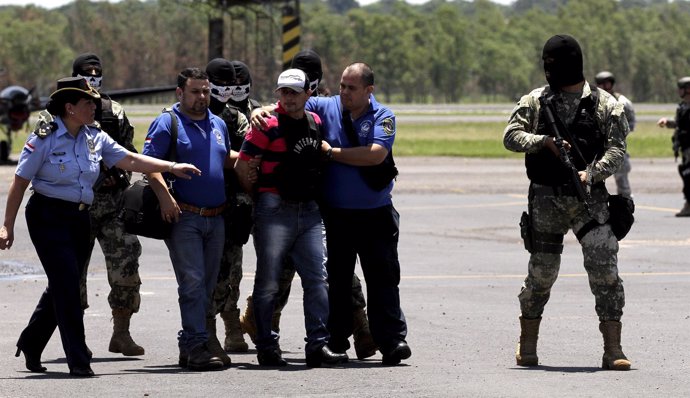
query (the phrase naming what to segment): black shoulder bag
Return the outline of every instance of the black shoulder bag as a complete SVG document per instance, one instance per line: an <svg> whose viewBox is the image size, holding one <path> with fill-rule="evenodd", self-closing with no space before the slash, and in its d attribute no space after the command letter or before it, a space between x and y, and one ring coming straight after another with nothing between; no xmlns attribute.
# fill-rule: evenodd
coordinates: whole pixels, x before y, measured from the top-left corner
<svg viewBox="0 0 690 398"><path fill-rule="evenodd" d="M358 166L361 177L372 190L381 191L389 185L391 181L397 177L398 171L394 161L392 150L390 150L383 162L377 165L371 166ZM349 111L344 110L342 116L342 124L344 128L351 146L360 146L358 138L353 126Z"/></svg>
<svg viewBox="0 0 690 398"><path fill-rule="evenodd" d="M164 239L169 238L172 230L173 224L162 219L160 213L161 212L158 198L150 186L148 181L145 176L143 179L136 181L123 191L119 205L119 213L118 217L123 221L126 232L132 234L155 239ZM170 113L171 121L171 141L170 146L166 154L165 159L175 162L176 156L176 151L178 120L171 109L164 109L164 112ZM171 180L167 180L169 189L171 190Z"/></svg>

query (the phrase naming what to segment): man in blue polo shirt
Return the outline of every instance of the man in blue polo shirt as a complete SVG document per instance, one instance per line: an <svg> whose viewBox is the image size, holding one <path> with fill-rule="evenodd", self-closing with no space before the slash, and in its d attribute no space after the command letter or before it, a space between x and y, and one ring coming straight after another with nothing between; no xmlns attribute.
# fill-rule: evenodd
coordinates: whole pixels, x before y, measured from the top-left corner
<svg viewBox="0 0 690 398"><path fill-rule="evenodd" d="M349 348L348 338L352 331L352 278L358 255L366 282L371 334L383 355L383 364L395 365L411 356L411 351L405 340L407 333L406 321L400 306L399 290L400 268L398 257L399 215L393 206L391 192L394 186L392 179L384 181L381 187L372 188L367 181L364 169L387 162L395 139L395 116L389 109L379 104L373 96L375 74L366 63L353 63L344 70L340 84L340 95L332 97L318 97L309 99L306 109L320 115L324 128L324 148L331 160L324 179L324 201L321 209L327 233L329 298L330 306L329 329L331 336L331 347L336 351L344 351ZM352 142L355 136L358 142Z"/></svg>
<svg viewBox="0 0 690 398"><path fill-rule="evenodd" d="M226 203L223 169L233 165L227 128L223 120L209 112L210 90L207 73L197 68L187 68L178 75L178 86L176 90L179 102L173 106L174 118L166 111L154 120L149 129L144 146L143 154L159 158L165 157L171 144L176 145L176 161L198 164L202 172L196 181L176 179L172 184L175 198L169 193L161 173L148 174L150 183L160 202L162 218L174 224L170 238L165 239L177 280L182 329L178 334L178 342L180 351L179 364L197 370L217 369L223 366L222 360L208 351L207 343L206 314L217 279L224 243L224 223L222 215ZM177 142L171 143L171 119L177 124Z"/></svg>

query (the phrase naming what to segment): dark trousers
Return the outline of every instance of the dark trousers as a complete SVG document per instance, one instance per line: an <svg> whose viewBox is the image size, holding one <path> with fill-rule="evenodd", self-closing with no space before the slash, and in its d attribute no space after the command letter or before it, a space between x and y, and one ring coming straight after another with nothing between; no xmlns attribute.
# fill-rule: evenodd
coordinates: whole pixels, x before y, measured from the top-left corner
<svg viewBox="0 0 690 398"><path fill-rule="evenodd" d="M50 198L39 194L33 194L28 202L25 213L30 236L48 279L48 286L43 293L27 326L21 334L17 346L26 352L40 355L50 339L56 327L59 327L63 348L70 368L88 366L90 362L86 346L79 286L81 274L89 254L89 238L90 228L88 211L78 209L78 204Z"/></svg>
<svg viewBox="0 0 690 398"><path fill-rule="evenodd" d="M400 268L397 249L399 233L399 213L390 205L374 209L339 209L324 207L322 211L326 229L328 259L327 264L330 314L328 328L331 335L330 346L337 351L349 348L348 337L352 334L353 324L352 279L358 255L366 283L370 329L375 342L383 352L390 350L399 342L404 342L407 334L407 327L404 315L401 309L399 296Z"/></svg>

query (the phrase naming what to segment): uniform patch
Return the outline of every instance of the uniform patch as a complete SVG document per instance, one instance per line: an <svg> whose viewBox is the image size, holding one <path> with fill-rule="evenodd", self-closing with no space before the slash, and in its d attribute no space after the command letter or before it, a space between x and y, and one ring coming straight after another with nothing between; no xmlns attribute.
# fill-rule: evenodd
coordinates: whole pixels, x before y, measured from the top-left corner
<svg viewBox="0 0 690 398"><path fill-rule="evenodd" d="M24 148L24 150L28 152L30 155L35 149L35 148L31 143L27 142L26 141Z"/></svg>
<svg viewBox="0 0 690 398"><path fill-rule="evenodd" d="M58 129L58 127L57 123L50 121L52 122L43 122L38 125L34 132L34 134L40 138L41 139L43 139Z"/></svg>
<svg viewBox="0 0 690 398"><path fill-rule="evenodd" d="M371 121L369 120L365 120L360 126L361 133L360 135L364 137L368 136L369 133L373 125Z"/></svg>
<svg viewBox="0 0 690 398"><path fill-rule="evenodd" d="M218 144L223 144L223 140L222 135L220 131L216 129L213 129L213 133L215 136L216 140Z"/></svg>
<svg viewBox="0 0 690 398"><path fill-rule="evenodd" d="M383 120L382 125L383 130L386 135L391 135L395 133L395 124L392 118L387 118Z"/></svg>

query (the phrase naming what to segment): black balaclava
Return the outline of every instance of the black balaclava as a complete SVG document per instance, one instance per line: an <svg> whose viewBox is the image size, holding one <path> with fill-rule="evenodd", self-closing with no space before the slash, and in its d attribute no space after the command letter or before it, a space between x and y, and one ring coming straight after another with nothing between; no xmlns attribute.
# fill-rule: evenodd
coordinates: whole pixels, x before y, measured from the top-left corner
<svg viewBox="0 0 690 398"><path fill-rule="evenodd" d="M247 109L247 104L248 104L252 81L249 68L245 63L235 60L230 62L234 68L236 77L231 89L232 91L230 97L229 103L238 108L243 110Z"/></svg>
<svg viewBox="0 0 690 398"><path fill-rule="evenodd" d="M235 79L235 71L230 61L222 58L215 58L208 63L206 67L206 72L209 79L211 92L210 109L213 114L217 115L221 113L230 97L230 88Z"/></svg>
<svg viewBox="0 0 690 398"><path fill-rule="evenodd" d="M583 70L583 60L581 48L576 40L572 37L568 35L555 35L546 42L543 49L542 58L544 62L544 69L546 78L552 90L558 90L563 87L573 85L578 83L584 81Z"/></svg>
<svg viewBox="0 0 690 398"><path fill-rule="evenodd" d="M102 84L102 67L101 62L98 56L92 53L83 53L76 58L73 63L72 77L80 76L85 78L93 88L100 91Z"/></svg>
<svg viewBox="0 0 690 398"><path fill-rule="evenodd" d="M310 88L312 91L312 96L318 96L318 86L323 77L322 65L320 56L314 50L302 50L294 56L291 62L291 68L299 69L305 72L310 82Z"/></svg>

